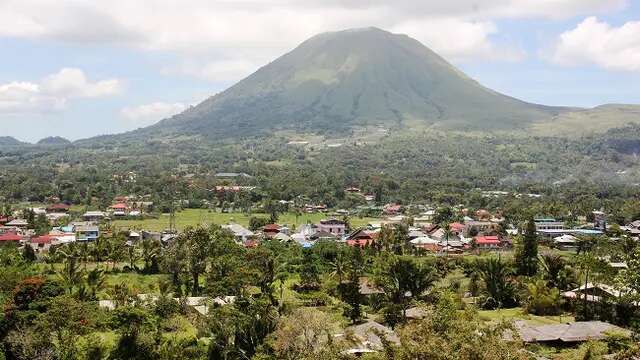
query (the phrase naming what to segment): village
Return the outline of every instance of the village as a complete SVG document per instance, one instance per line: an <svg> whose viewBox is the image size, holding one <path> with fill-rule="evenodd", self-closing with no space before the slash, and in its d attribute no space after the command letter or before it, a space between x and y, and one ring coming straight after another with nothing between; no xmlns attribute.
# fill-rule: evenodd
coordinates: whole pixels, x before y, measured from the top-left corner
<svg viewBox="0 0 640 360"><path fill-rule="evenodd" d="M227 222L216 224L231 237L237 246L247 249L257 248L263 243L273 241L306 250L329 243L340 247L369 252L380 252L392 242L396 252L418 258L431 258L452 261L514 256L516 244L525 234L525 224L508 223L504 212L481 209L472 211L462 206L444 207L421 205L404 206L396 203L362 206L352 209L330 209L321 204L305 204L294 210L292 202L279 201L281 214L296 213L285 219L295 219L293 223L272 222L279 214L258 213L226 215ZM169 214L150 214L154 204L137 196L117 196L107 209L90 209L65 202L54 202L41 206L24 206L0 217L0 244L4 247L15 247L24 253L27 247L35 258L45 261L56 249L73 244L94 244L116 236L125 240L122 244L130 254L142 243L152 242L169 249L183 231L192 231L190 226L180 228L176 224L185 208ZM504 333L506 338L517 336L527 344L577 344L587 341L607 339L611 331L630 336L630 331L601 319L576 321L577 316L571 313L579 308L582 302L609 304L624 297L624 292L616 284L587 280L571 288L561 289L559 303L564 303L561 311L569 321L554 321L552 317L530 316L505 317L513 326L513 332ZM640 220L621 226L607 226L607 213L595 209L589 218L583 217L570 224L543 214L532 219L535 230L534 236L541 252L553 252L567 258L586 251L586 244L596 238L614 242L637 241L640 234ZM344 353L359 355L383 350L383 343L400 343L393 329L370 317L366 321L347 327L344 331L357 340ZM183 298L184 303L201 316L207 316L211 308L232 304L238 296L225 295L214 297L193 294ZM365 304L375 305L386 292L363 274L359 279L359 291ZM600 256L600 260L614 272L628 269L627 263L618 256ZM405 309L406 320L423 319L427 314L419 305ZM101 308L114 311L119 305L117 299L101 296L98 303ZM158 301L159 294L138 293L132 298L134 302L146 303ZM462 298L473 305L476 295L463 290ZM242 191L239 186L217 187L217 191ZM155 218L154 229L145 228L145 219ZM163 230L157 229L157 220L167 225ZM487 196L501 196L505 194L487 191ZM373 195L365 194L366 200L373 205ZM296 222L302 214L307 215L306 222ZM360 190L352 187L344 190L355 194ZM234 216L242 219L236 224Z"/></svg>

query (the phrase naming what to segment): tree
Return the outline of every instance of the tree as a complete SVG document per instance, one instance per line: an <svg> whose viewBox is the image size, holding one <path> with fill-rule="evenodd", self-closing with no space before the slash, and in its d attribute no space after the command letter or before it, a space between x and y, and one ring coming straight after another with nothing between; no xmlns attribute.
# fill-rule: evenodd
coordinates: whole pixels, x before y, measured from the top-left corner
<svg viewBox="0 0 640 360"><path fill-rule="evenodd" d="M553 253L545 253L540 256L540 264L543 271L542 278L547 281L548 286L557 288L563 290L567 289L575 285L575 278L573 270L560 255Z"/></svg>
<svg viewBox="0 0 640 360"><path fill-rule="evenodd" d="M506 360L523 360L531 358L522 348L521 343L504 341L503 337L508 325L504 324L485 324L474 310L470 309L460 312L456 311L458 307L452 294L439 294L436 305L426 308L427 316L421 321L412 322L400 329L399 334L401 345L387 350L393 353L392 359L397 360L430 359L483 359Z"/></svg>
<svg viewBox="0 0 640 360"><path fill-rule="evenodd" d="M336 322L326 313L313 308L300 308L295 310L292 314L280 320L275 331L271 336L275 354L278 359L292 360L305 359L318 359L325 358L326 354L332 351L334 334L338 332L340 328Z"/></svg>
<svg viewBox="0 0 640 360"><path fill-rule="evenodd" d="M562 299L560 295L560 291L556 288L548 287L544 280L537 280L526 285L527 292L527 296L524 302L524 309L526 313L529 313L542 316L547 315L557 315L561 311L560 307L562 302Z"/></svg>
<svg viewBox="0 0 640 360"><path fill-rule="evenodd" d="M25 244L23 248L22 255L23 259L29 262L33 262L38 259L35 253L35 252L30 244Z"/></svg>
<svg viewBox="0 0 640 360"><path fill-rule="evenodd" d="M303 254L302 263L300 273L300 278L301 282L300 287L303 290L315 290L319 288L320 284L319 272L318 268L314 254L310 249L304 249Z"/></svg>
<svg viewBox="0 0 640 360"><path fill-rule="evenodd" d="M530 218L527 223L522 240L522 244L520 244L516 256L517 271L519 275L529 276L533 276L537 273L538 267L538 243L535 224L533 219Z"/></svg>
<svg viewBox="0 0 640 360"><path fill-rule="evenodd" d="M382 288L387 298L387 308L397 308L402 312L401 321L406 320L406 311L409 307L411 300L418 298L429 288L435 283L436 278L434 269L418 262L412 257L387 254L378 260L374 273L374 283Z"/></svg>
<svg viewBox="0 0 640 360"><path fill-rule="evenodd" d="M514 289L510 279L512 272L508 265L498 258L488 258L490 259L476 261L476 268L483 282L483 292L482 307L490 309L514 306L517 302Z"/></svg>

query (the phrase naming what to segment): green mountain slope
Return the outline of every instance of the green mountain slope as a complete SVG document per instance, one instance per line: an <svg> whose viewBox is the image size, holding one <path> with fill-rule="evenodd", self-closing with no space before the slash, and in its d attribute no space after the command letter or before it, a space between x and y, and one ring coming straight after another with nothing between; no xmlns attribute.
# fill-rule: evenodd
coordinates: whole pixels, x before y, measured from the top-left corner
<svg viewBox="0 0 640 360"><path fill-rule="evenodd" d="M545 136L581 136L606 132L608 130L614 128L619 128L631 124L640 124L640 105L614 104L608 104L589 109L582 109L573 111L563 112L544 122L532 124L531 129L534 134Z"/></svg>
<svg viewBox="0 0 640 360"><path fill-rule="evenodd" d="M227 90L180 114L136 133L172 134L195 134L233 136L251 135L282 129L321 131L339 131L356 126L382 125L387 126L429 126L435 124L448 128L476 130L507 129L521 128L525 124L547 119L557 114L562 109L527 103L498 93L484 87L464 74L428 48L408 36L394 34L375 28L367 28L320 34L306 41L293 50L265 66Z"/></svg>

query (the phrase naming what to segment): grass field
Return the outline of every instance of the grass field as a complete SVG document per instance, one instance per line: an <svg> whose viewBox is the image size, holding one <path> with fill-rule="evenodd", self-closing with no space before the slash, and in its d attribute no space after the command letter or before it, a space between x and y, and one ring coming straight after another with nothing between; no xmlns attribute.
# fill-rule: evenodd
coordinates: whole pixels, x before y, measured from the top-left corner
<svg viewBox="0 0 640 360"><path fill-rule="evenodd" d="M479 311L480 318L485 321L490 322L494 322L518 320L523 320L532 325L544 325L564 323L575 321L574 317L565 315L559 316L538 316L524 313L522 308L511 308L513 309L483 310Z"/></svg>
<svg viewBox="0 0 640 360"><path fill-rule="evenodd" d="M222 225L230 223L236 223L246 227L249 223L249 219L254 216L268 217L270 215L265 214L225 213L213 212L207 209L187 209L180 212L176 213L176 226L179 231L189 226L196 226L200 225L207 226L211 224L218 224ZM169 227L169 214L162 214L159 218L136 220L117 220L113 221L113 225L119 230L134 229L139 230L162 231ZM295 214L290 213L280 214L278 221L281 224L285 224L298 227L309 222L316 223L329 216L323 213L302 214L296 218ZM352 227L358 227L366 224L370 222L375 222L380 220L375 218L363 218L353 217L349 219Z"/></svg>

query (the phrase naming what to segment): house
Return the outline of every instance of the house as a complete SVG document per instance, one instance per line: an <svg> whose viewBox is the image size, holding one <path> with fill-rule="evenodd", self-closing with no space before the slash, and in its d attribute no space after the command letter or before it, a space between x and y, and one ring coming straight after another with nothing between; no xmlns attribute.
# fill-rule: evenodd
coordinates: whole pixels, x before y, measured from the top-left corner
<svg viewBox="0 0 640 360"><path fill-rule="evenodd" d="M611 333L618 333L623 335L630 336L630 332L619 327L600 321L588 321L536 326L530 325L525 321L519 320L514 322L514 326L520 337L526 343L572 343L583 342L593 340L603 340Z"/></svg>
<svg viewBox="0 0 640 360"><path fill-rule="evenodd" d="M92 222L99 222L107 217L107 213L100 211L88 211L83 214L83 218L85 221Z"/></svg>
<svg viewBox="0 0 640 360"><path fill-rule="evenodd" d="M380 336L383 336L390 344L400 345L400 340L396 333L392 329L374 321L369 320L361 324L352 326L345 329L345 335L356 343L354 347L346 351L350 354L359 354L374 351L379 351L383 350L383 342Z"/></svg>
<svg viewBox="0 0 640 360"><path fill-rule="evenodd" d="M68 243L76 241L76 234L73 226L62 227L55 228L50 231L48 235L55 239L53 241L53 245L62 244Z"/></svg>
<svg viewBox="0 0 640 360"><path fill-rule="evenodd" d="M269 237L273 237L278 233L280 232L280 225L276 224L268 224L263 227L263 235Z"/></svg>
<svg viewBox="0 0 640 360"><path fill-rule="evenodd" d="M117 203L109 207L112 211L113 216L126 216L128 212L128 207L126 203Z"/></svg>
<svg viewBox="0 0 640 360"><path fill-rule="evenodd" d="M5 226L21 228L27 227L29 224L26 220L22 219L15 219L6 223Z"/></svg>
<svg viewBox="0 0 640 360"><path fill-rule="evenodd" d="M46 210L47 213L65 213L69 212L70 208L70 205L63 203L55 203L57 204L52 204L47 207Z"/></svg>
<svg viewBox="0 0 640 360"><path fill-rule="evenodd" d="M327 241L334 241L338 239L338 238L335 234L325 231L319 231L312 235L311 235L310 239L314 241L326 240Z"/></svg>
<svg viewBox="0 0 640 360"><path fill-rule="evenodd" d="M485 234L491 232L497 228L497 224L489 221L482 221L470 220L465 222L465 227L463 232L465 236L474 236L478 234Z"/></svg>
<svg viewBox="0 0 640 360"><path fill-rule="evenodd" d="M564 229L565 224L561 221L557 221L556 219L552 218L535 218L534 221L536 229L536 231L549 230L557 230Z"/></svg>
<svg viewBox="0 0 640 360"><path fill-rule="evenodd" d="M585 300L585 295L588 302L599 302L618 298L623 295L620 291L611 286L600 283L587 283L575 289L561 293L561 296L566 299L570 300Z"/></svg>
<svg viewBox="0 0 640 360"><path fill-rule="evenodd" d="M578 239L574 236L569 234L565 234L554 238L553 241L554 245L555 245L559 248L564 250L575 249L577 248Z"/></svg>
<svg viewBox="0 0 640 360"><path fill-rule="evenodd" d="M36 237L32 237L29 242L29 246L31 246L36 253L48 251L51 246L54 242L58 239L50 235L43 235Z"/></svg>
<svg viewBox="0 0 640 360"><path fill-rule="evenodd" d="M8 232L0 234L0 245L13 245L17 246L22 241L23 237L17 233L11 232Z"/></svg>
<svg viewBox="0 0 640 360"><path fill-rule="evenodd" d="M501 242L498 236L478 236L474 237L473 242L478 249L495 249L500 248L501 244Z"/></svg>
<svg viewBox="0 0 640 360"><path fill-rule="evenodd" d="M341 237L345 235L346 229L346 223L343 221L335 219L329 219L327 220L321 220L317 226L318 232L324 232L332 234L336 237Z"/></svg>
<svg viewBox="0 0 640 360"><path fill-rule="evenodd" d="M99 236L99 227L95 225L86 224L84 225L75 226L76 240L79 241L96 241Z"/></svg>
<svg viewBox="0 0 640 360"><path fill-rule="evenodd" d="M241 244L242 244L246 241L254 236L254 233L251 231L238 224L232 223L234 224L230 224L222 226L222 228L226 229L233 233L236 243Z"/></svg>
<svg viewBox="0 0 640 360"><path fill-rule="evenodd" d="M397 204L388 204L383 207L383 212L385 215L389 215L391 216L399 214L402 209L401 205Z"/></svg>
<svg viewBox="0 0 640 360"><path fill-rule="evenodd" d="M409 241L410 243L413 247L425 250L432 252L438 252L440 249L439 241L435 239L433 239L427 236L422 236L424 237L419 237L411 240Z"/></svg>
<svg viewBox="0 0 640 360"><path fill-rule="evenodd" d="M375 241L375 237L373 232L368 231L364 229L358 229L350 234L346 239L347 246L356 246L363 247L367 245L371 245Z"/></svg>

